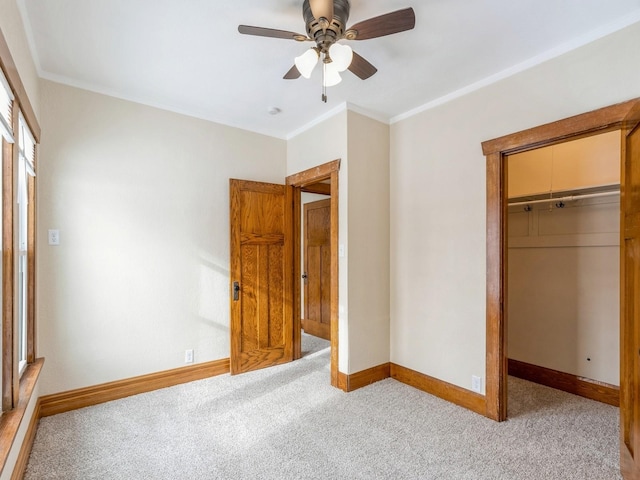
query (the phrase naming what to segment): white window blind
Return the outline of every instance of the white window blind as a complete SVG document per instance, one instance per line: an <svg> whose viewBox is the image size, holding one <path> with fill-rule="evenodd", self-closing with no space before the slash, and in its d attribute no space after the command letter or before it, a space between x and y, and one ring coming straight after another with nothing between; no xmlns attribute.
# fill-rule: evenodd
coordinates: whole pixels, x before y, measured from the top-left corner
<svg viewBox="0 0 640 480"><path fill-rule="evenodd" d="M20 112L19 121L19 145L20 157L24 160L26 171L30 176L35 176L35 141L33 136L21 113Z"/></svg>
<svg viewBox="0 0 640 480"><path fill-rule="evenodd" d="M0 136L4 137L9 142L14 143L12 131L12 106L14 98L8 83L0 70Z"/></svg>

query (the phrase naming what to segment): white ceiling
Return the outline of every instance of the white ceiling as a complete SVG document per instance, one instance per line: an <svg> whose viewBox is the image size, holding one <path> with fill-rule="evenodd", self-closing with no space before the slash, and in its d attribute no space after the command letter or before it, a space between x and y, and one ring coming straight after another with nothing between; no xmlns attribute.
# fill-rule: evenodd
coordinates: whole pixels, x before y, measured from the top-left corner
<svg viewBox="0 0 640 480"><path fill-rule="evenodd" d="M18 0L38 71L43 78L286 139L315 120L348 103L386 122L449 97L576 47L640 20L640 0L351 0L351 14L348 24L410 6L416 11L416 29L377 39L349 42L356 51L377 67L379 72L365 82L346 71L341 84L328 89L328 104L321 103L321 82L319 68L310 79L282 80L294 61L311 44L279 39L240 35L237 30L239 23L305 33L300 0ZM278 107L283 111L274 117L268 113L269 107Z"/></svg>

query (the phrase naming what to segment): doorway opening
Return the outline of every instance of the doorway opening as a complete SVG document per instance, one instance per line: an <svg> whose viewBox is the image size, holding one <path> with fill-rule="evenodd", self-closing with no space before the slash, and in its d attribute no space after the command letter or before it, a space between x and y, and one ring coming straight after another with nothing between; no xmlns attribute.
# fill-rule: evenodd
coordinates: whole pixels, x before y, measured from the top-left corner
<svg viewBox="0 0 640 480"><path fill-rule="evenodd" d="M507 390L508 368L507 339L507 295L508 239L507 223L508 207L507 176L507 156L606 132L619 131L622 148L621 161L623 173L629 161L625 147L626 135L640 122L640 98L626 102L482 143L483 152L486 157L487 208L487 281L486 302L487 308L486 333L486 416L497 421L507 420ZM633 315L624 315L626 306L624 293L621 297L621 338L624 338L624 332L633 326L624 323L634 321ZM628 356L626 343L622 343L620 354L623 359ZM622 392L628 379L622 373L620 386ZM621 416L624 416L624 400L621 394ZM625 180L623 175L620 187L624 193ZM626 208L621 200L622 219ZM621 291L625 288L621 276ZM620 249L625 249L622 241Z"/></svg>
<svg viewBox="0 0 640 480"><path fill-rule="evenodd" d="M303 258L302 249L302 193L310 193L324 195L329 197L329 254L328 264L330 281L328 287L328 306L329 328L331 351L331 385L339 389L338 374L338 349L339 345L338 320L338 262L338 176L340 164L340 160L336 160L287 177L286 184L293 187L293 232L294 256L293 267L294 287L293 310L294 314L293 321L294 326L293 341L294 360L301 358L302 320L303 276L302 263Z"/></svg>

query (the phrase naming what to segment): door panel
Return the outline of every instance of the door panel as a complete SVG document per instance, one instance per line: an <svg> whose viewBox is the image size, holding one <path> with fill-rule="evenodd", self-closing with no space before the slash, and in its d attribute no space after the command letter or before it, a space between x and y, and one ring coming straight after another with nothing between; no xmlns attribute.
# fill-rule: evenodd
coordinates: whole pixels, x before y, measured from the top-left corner
<svg viewBox="0 0 640 480"><path fill-rule="evenodd" d="M230 184L230 221L231 243L230 247L231 285L231 373L235 374L288 362L293 359L293 293L292 270L293 260L292 237L292 188L280 185L231 179Z"/></svg>
<svg viewBox="0 0 640 480"><path fill-rule="evenodd" d="M330 298L331 278L330 271L331 261L330 238L330 199L304 204L304 268L306 276L305 281L305 314L302 323L303 328L307 333L330 340Z"/></svg>
<svg viewBox="0 0 640 480"><path fill-rule="evenodd" d="M622 313L621 332L622 358L621 363L621 382L620 409L621 431L621 469L625 480L640 480L640 127L636 126L626 139L624 164L621 181L621 231L622 235L621 270L621 309Z"/></svg>

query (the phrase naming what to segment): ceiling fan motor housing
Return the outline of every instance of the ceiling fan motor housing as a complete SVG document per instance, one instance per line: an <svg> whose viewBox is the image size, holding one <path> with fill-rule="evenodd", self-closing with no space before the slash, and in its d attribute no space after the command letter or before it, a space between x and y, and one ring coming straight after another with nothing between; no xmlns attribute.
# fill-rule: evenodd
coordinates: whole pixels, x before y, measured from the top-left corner
<svg viewBox="0 0 640 480"><path fill-rule="evenodd" d="M303 5L303 15L308 36L316 42L318 48L322 53L327 54L331 46L337 41L344 37L345 33L346 24L348 20L350 9L350 4L349 0L334 0L333 19L325 19L329 22L314 18L310 7L309 0L304 0Z"/></svg>

